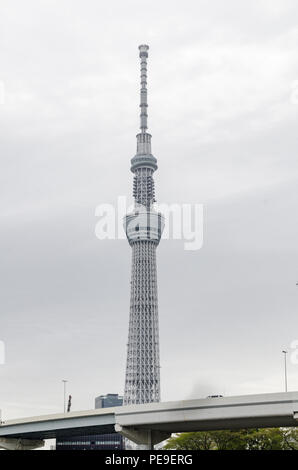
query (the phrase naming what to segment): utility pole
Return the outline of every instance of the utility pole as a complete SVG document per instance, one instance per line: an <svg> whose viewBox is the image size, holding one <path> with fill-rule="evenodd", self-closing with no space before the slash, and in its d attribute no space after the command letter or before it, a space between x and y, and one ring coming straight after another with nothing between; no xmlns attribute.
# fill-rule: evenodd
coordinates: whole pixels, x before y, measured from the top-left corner
<svg viewBox="0 0 298 470"><path fill-rule="evenodd" d="M284 366L285 382L285 392L289 391L288 390L288 385L287 381L288 383L287 376L287 357L288 351L284 350L282 352L284 355Z"/></svg>
<svg viewBox="0 0 298 470"><path fill-rule="evenodd" d="M64 413L66 413L66 384L68 381L63 379L62 382L63 382L64 394Z"/></svg>

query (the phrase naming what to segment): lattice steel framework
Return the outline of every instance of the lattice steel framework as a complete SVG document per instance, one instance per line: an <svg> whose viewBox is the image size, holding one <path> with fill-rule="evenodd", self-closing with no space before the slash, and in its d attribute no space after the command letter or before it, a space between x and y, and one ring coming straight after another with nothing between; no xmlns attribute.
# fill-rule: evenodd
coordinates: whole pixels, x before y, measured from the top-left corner
<svg viewBox="0 0 298 470"><path fill-rule="evenodd" d="M136 404L160 401L160 371L159 348L158 308L157 285L156 250L160 240L164 224L163 216L154 209L155 196L153 174L157 167L157 160L151 153L151 136L147 131L147 71L148 45L139 46L141 63L140 120L140 127L141 131L137 136L137 154L131 159L131 170L134 174L133 195L135 200L134 211L126 216L124 224L128 240L132 248L131 289L129 327L125 386L124 399L124 404Z"/></svg>

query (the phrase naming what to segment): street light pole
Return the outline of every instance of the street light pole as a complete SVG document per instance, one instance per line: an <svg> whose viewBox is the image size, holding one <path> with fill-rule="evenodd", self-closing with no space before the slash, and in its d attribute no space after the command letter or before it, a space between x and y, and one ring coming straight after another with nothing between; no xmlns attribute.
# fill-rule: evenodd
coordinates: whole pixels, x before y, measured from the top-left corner
<svg viewBox="0 0 298 470"><path fill-rule="evenodd" d="M288 385L287 381L288 383L287 376L287 355L288 351L284 350L282 352L284 355L284 365L285 381L285 392L289 391L288 390Z"/></svg>
<svg viewBox="0 0 298 470"><path fill-rule="evenodd" d="M62 380L64 389L64 413L66 413L66 383L69 381L65 380Z"/></svg>

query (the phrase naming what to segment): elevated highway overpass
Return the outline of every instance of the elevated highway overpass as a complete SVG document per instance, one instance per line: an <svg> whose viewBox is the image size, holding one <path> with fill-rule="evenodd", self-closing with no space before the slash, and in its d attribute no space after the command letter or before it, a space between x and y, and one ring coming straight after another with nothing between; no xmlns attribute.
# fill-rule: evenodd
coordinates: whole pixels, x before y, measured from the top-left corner
<svg viewBox="0 0 298 470"><path fill-rule="evenodd" d="M172 433L209 430L232 429L259 427L293 427L298 425L298 392L264 394L229 397L199 399L125 406L120 407L99 409L88 411L72 412L65 414L56 414L5 421L0 426L0 447L21 448L35 448L42 444L45 439L73 436L111 433L118 432L136 443L148 445L149 448L169 437Z"/></svg>

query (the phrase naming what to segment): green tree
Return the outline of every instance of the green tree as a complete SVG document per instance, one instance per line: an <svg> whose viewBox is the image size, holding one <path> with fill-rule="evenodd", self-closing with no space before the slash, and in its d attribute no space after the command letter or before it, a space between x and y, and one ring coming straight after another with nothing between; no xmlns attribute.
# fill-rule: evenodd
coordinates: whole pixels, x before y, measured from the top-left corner
<svg viewBox="0 0 298 470"><path fill-rule="evenodd" d="M290 450L298 450L298 429L296 428L283 428L284 444L285 449Z"/></svg>
<svg viewBox="0 0 298 470"><path fill-rule="evenodd" d="M217 431L206 431L187 433L183 433L169 439L164 447L165 449L186 450L298 450L298 430L295 428L265 428L263 429L245 429L234 431L227 430Z"/></svg>
<svg viewBox="0 0 298 470"><path fill-rule="evenodd" d="M268 429L256 429L250 430L253 431L249 433L245 436L246 446L246 450L284 450L285 448L284 438L283 431L278 428L270 428Z"/></svg>
<svg viewBox="0 0 298 470"><path fill-rule="evenodd" d="M210 432L193 432L189 433L183 433L177 436L170 438L165 445L163 449L187 450L212 450L214 445Z"/></svg>

